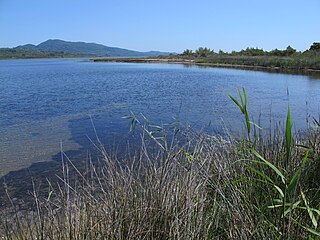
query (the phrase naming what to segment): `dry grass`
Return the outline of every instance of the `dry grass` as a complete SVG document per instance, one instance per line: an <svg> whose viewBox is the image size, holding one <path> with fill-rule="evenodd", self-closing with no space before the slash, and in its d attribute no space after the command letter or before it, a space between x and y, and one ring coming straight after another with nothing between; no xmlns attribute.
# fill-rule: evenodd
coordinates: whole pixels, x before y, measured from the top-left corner
<svg viewBox="0 0 320 240"><path fill-rule="evenodd" d="M303 141L296 139L291 155L291 169L286 172L288 176L301 166L301 160L309 148L308 163L304 168L298 187L301 191L297 192L291 200L295 202L300 201L295 209L290 205L284 206L286 210L291 208L290 214L283 216L283 208L270 208L279 194L257 171L252 171L253 168L270 177L276 183L280 181L275 173L266 166L257 163L257 158L252 152L247 140L239 140L214 137L204 134L182 134L167 145L149 135L146 126L140 150L126 161L110 157L102 147L100 151L102 156L99 161L89 161L85 170L78 170L68 158L64 156L60 180L56 186L49 189L44 198L34 193L34 208L28 212L17 211L7 216L1 214L0 226L2 239L282 239L300 239L308 236L316 238L320 228L315 228L314 221L318 222L319 216L316 211L319 207L319 177L316 172L319 167L319 131L312 131ZM280 160L285 154L286 148L284 134L278 133L268 140L256 138L255 149L265 158L282 170ZM312 219L306 205L302 200L301 192L307 197L308 207L314 209ZM159 150L154 152L154 141ZM152 142L144 140L149 136ZM304 143L302 148L298 143Z"/></svg>

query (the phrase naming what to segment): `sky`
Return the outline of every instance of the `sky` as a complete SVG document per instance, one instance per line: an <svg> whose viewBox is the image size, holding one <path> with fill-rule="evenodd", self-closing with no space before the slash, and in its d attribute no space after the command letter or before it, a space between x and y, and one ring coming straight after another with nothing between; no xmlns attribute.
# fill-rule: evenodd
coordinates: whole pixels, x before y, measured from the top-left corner
<svg viewBox="0 0 320 240"><path fill-rule="evenodd" d="M141 51L157 50L175 52L181 52L186 49L195 49L199 47L208 47L217 51L222 50L226 51L239 50L249 47L257 47L265 50L284 49L289 45L301 51L307 50L313 42L320 42L320 0L241 0L163 0L159 1L147 0L0 0L0 47L12 47L29 43L38 44L48 39L59 39L73 41L95 42L114 47L119 47Z"/></svg>

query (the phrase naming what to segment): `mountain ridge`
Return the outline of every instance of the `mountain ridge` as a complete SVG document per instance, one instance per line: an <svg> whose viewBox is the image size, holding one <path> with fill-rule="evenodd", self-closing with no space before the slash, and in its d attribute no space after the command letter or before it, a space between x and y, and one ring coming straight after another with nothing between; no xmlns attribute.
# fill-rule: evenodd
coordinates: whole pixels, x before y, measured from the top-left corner
<svg viewBox="0 0 320 240"><path fill-rule="evenodd" d="M169 55L171 53L169 52L153 51L143 52L131 50L123 48L106 46L102 44L94 43L81 42L81 41L76 42L68 41L57 39L49 39L37 45L29 44L21 45L13 48L19 50L39 50L51 52L61 52L71 54L75 54L86 55L94 57L136 57L165 55Z"/></svg>

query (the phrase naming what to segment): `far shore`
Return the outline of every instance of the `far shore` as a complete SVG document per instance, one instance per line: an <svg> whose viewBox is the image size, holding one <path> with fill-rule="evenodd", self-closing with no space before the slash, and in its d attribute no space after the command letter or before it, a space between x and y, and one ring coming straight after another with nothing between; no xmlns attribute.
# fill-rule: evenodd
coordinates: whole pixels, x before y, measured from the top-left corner
<svg viewBox="0 0 320 240"><path fill-rule="evenodd" d="M67 59L88 58L90 62L105 62L140 63L155 63L174 64L178 64L200 66L206 67L229 68L255 70L265 71L272 72L277 72L293 74L320 74L320 69L305 68L285 67L265 66L245 64L218 63L206 62L202 62L197 59L178 58L172 57L167 58L163 56L153 58L141 57L142 58L137 57L133 58L129 57L125 58L119 57L121 58L92 58L92 56L71 56L39 56L20 58L22 57L0 58L0 60L10 60L33 59L53 59L51 58L60 59L62 58Z"/></svg>
<svg viewBox="0 0 320 240"><path fill-rule="evenodd" d="M293 73L320 73L320 70L316 69L304 68L305 69L292 68L270 67L255 65L245 65L235 64L213 63L208 63L198 62L193 59L171 58L94 58L89 60L93 62L111 62L134 63L156 63L177 64L192 65L208 67L234 68L239 69L259 70Z"/></svg>

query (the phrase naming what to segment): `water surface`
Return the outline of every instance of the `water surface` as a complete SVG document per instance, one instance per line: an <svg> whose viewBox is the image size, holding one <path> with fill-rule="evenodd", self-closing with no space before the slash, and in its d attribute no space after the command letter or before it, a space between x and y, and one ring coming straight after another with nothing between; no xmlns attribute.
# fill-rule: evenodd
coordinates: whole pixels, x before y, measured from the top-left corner
<svg viewBox="0 0 320 240"><path fill-rule="evenodd" d="M239 111L228 97L228 93L237 95L237 87L245 87L249 100L249 110L252 117L261 121L261 125L267 129L276 122L284 122L288 104L290 104L295 129L307 129L307 118L318 117L320 105L320 78L316 76L293 75L255 71L218 68L207 68L174 64L97 63L93 63L83 59L36 59L34 60L4 60L0 62L0 177L11 171L25 168L36 162L58 160L61 147L66 151L82 153L92 145L91 139L95 139L92 123L93 122L99 136L107 148L122 143L129 129L129 122L121 117L132 111L137 114L142 113L156 123L170 123L177 117L185 124L190 124L196 129L203 129L211 133L223 133L225 127L237 132L241 127L243 122Z"/></svg>

